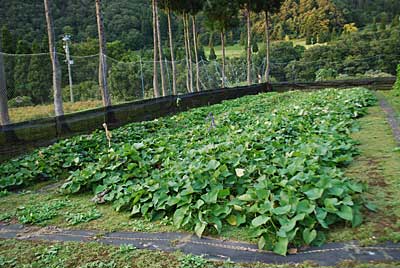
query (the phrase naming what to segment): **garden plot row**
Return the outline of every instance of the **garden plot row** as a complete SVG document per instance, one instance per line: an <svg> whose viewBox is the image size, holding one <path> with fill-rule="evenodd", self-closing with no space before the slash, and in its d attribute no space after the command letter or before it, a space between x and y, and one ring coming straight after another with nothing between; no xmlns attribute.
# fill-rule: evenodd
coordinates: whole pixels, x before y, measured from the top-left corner
<svg viewBox="0 0 400 268"><path fill-rule="evenodd" d="M214 229L219 233L225 224L236 226L250 226L260 248L270 249L279 254L286 254L289 245L321 244L325 241L324 229L337 222L348 221L355 227L362 222L360 210L365 203L362 194L364 186L346 178L340 168L350 162L356 153L355 144L349 135L354 129L354 119L364 114L367 107L375 102L374 96L367 89L355 88L346 90L329 89L316 92L306 92L270 93L250 96L216 105L196 109L170 117L146 122L131 124L112 131L111 148L104 133L98 130L92 134L71 138L5 163L0 166L0 189L11 189L43 180L69 178L62 188L65 193L92 191L97 197L97 202L112 202L117 210L130 210L132 214L155 220L170 217L176 226L193 230L200 238L205 231Z"/></svg>

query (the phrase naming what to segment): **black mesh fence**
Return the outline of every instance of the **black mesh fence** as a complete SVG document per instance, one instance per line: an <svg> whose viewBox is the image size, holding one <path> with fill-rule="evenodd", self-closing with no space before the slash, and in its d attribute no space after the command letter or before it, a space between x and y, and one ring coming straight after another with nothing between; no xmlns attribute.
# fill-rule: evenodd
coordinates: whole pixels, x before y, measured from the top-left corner
<svg viewBox="0 0 400 268"><path fill-rule="evenodd" d="M284 82L268 84L264 83L251 86L245 86L204 91L146 99L114 105L106 108L101 107L77 113L67 114L63 116L47 118L12 124L0 127L0 161L11 158L13 156L24 153L33 148L50 144L59 139L83 133L88 133L96 129L102 128L102 124L106 123L111 129L132 122L149 120L160 117L173 114L196 107L215 104L227 100L241 97L247 95L257 94L262 92L275 91L279 92L291 90L310 90L330 87L341 88L360 86L364 86L373 89L390 89L395 82L395 78L388 78L382 78L320 82L302 82L292 83Z"/></svg>
<svg viewBox="0 0 400 268"><path fill-rule="evenodd" d="M14 123L54 116L51 61L48 53L30 54L12 54L2 53L4 61L8 103L11 122ZM173 74L172 63L176 68L175 75L176 91L178 95L224 87L235 87L247 85L247 63L245 56L227 58L225 66L225 75L223 76L222 59L210 60L200 59L197 73L196 62L192 62L191 66L184 60L177 60L173 62L166 60L157 62L158 68L158 81L160 95L173 95ZM364 66L366 61L378 65L381 55L359 59L353 59L351 63L335 62L327 60L289 60L285 62L277 62L272 60L270 64L270 81L276 83L297 83L390 77L394 76L382 70L370 70L370 66ZM65 54L59 53L58 57L62 73L62 96L65 114L102 107L102 100L99 85L99 55L79 56L71 55L71 60L67 62ZM153 79L153 61L143 59L138 55L131 59L117 60L111 57L105 57L108 67L104 71L107 78L112 105L154 98ZM265 57L254 55L250 67L251 84L265 83L266 64ZM163 65L164 85L162 81L160 65ZM70 72L67 71L69 62ZM395 60L400 61L400 57Z"/></svg>

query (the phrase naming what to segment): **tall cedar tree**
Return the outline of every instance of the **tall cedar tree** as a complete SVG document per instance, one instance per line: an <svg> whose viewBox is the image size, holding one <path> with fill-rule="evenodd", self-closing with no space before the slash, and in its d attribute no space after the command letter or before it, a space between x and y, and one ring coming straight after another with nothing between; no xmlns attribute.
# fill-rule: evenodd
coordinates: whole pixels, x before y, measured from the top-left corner
<svg viewBox="0 0 400 268"><path fill-rule="evenodd" d="M186 77L186 86L188 92L193 92L193 73L192 56L192 52L190 43L190 33L189 26L190 22L188 13L190 13L191 7L201 0L196 1L192 0L188 1L189 0L174 0L173 3L175 12L182 16L184 35L185 58L187 68Z"/></svg>
<svg viewBox="0 0 400 268"><path fill-rule="evenodd" d="M111 100L108 89L107 74L107 63L106 54L107 56L106 47L106 40L104 31L104 27L102 11L102 5L101 0L96 0L96 13L98 33L99 45L99 85L102 97L103 105L105 107L111 106Z"/></svg>
<svg viewBox="0 0 400 268"><path fill-rule="evenodd" d="M195 55L196 73L196 90L200 92L200 79L199 60L199 56L198 49L199 51L198 44L198 35L196 23L196 15L203 9L204 1L200 0L189 0L191 1L187 1L188 13L191 15L192 19L192 25L193 43Z"/></svg>
<svg viewBox="0 0 400 268"><path fill-rule="evenodd" d="M279 10L284 0L272 0L268 1L262 0L252 0L252 3L253 2L251 6L254 12L260 13L263 12L265 17L265 24L266 46L266 60L265 81L269 82L270 77L269 76L271 67L270 66L270 15L279 12Z"/></svg>
<svg viewBox="0 0 400 268"><path fill-rule="evenodd" d="M160 67L161 80L162 92L163 96L166 96L167 94L167 90L166 92L167 86L167 84L165 76L164 66L163 62L164 62L163 56L163 52L162 48L161 39L160 24L159 20L158 7L158 0L154 0L155 15L156 21L157 42Z"/></svg>
<svg viewBox="0 0 400 268"><path fill-rule="evenodd" d="M226 80L225 71L225 63L226 59L225 54L225 35L226 31L238 24L238 16L239 4L237 1L225 0L208 0L205 4L204 11L208 20L213 21L216 29L220 31L222 51L222 71L221 75L222 77L222 81L221 85L224 89Z"/></svg>
<svg viewBox="0 0 400 268"><path fill-rule="evenodd" d="M51 86L50 82L52 77L49 75L51 72L51 67L49 64L50 62L47 56L41 54L41 55L32 56L30 62L28 76L27 78L28 82L29 94L25 94L31 97L32 102L35 104L42 104L50 102L51 90L50 92ZM32 44L32 53L35 54L44 53L48 52L47 46L42 46L46 44L38 44L35 40Z"/></svg>
<svg viewBox="0 0 400 268"><path fill-rule="evenodd" d="M187 76L189 80L189 86L190 92L194 92L193 87L193 71L192 56L192 52L190 40L190 29L189 25L190 23L189 16L186 11L184 11L183 16L184 34L186 45L186 51L188 66L188 71Z"/></svg>
<svg viewBox="0 0 400 268"><path fill-rule="evenodd" d="M2 51L2 37L0 34L0 125L6 125L10 123L10 120L8 110L8 104L7 91L5 75L4 63Z"/></svg>
<svg viewBox="0 0 400 268"><path fill-rule="evenodd" d="M247 84L251 86L252 81L251 74L252 55L251 48L252 43L251 36L251 10L252 0L239 0L241 7L244 11L245 18L246 18L247 38L246 46L247 56Z"/></svg>
<svg viewBox="0 0 400 268"><path fill-rule="evenodd" d="M55 113L56 116L60 116L64 115L63 103L62 100L61 77L61 71L56 50L55 35L54 31L53 20L51 10L51 0L44 0L45 12L46 19L47 25L48 41L49 47L50 57L52 64L53 86L53 97Z"/></svg>
<svg viewBox="0 0 400 268"><path fill-rule="evenodd" d="M172 71L172 91L173 95L177 95L176 74L176 67L174 51L175 47L174 46L172 28L172 14L176 9L176 5L174 5L175 1L171 0L161 0L160 2L160 6L165 12L167 16L168 28L168 32L169 42L170 52Z"/></svg>
<svg viewBox="0 0 400 268"><path fill-rule="evenodd" d="M18 55L15 59L15 67L13 72L15 84L14 85L14 92L10 92L9 95L13 98L19 96L23 96L27 94L28 83L27 79L29 66L30 62L30 56L23 56L31 53L31 49L29 43L23 40L19 40L17 44L16 53Z"/></svg>
<svg viewBox="0 0 400 268"><path fill-rule="evenodd" d="M157 39L158 41L157 32L157 24L156 19L157 21L156 14L156 5L155 0L152 0L152 7L153 27L153 93L155 98L159 97L160 96L158 78L158 44Z"/></svg>

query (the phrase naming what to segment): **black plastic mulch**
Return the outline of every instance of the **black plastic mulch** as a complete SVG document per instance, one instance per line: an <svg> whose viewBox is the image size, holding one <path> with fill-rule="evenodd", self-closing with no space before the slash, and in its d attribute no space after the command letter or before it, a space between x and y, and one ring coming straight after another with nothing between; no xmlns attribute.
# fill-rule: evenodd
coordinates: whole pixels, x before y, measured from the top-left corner
<svg viewBox="0 0 400 268"><path fill-rule="evenodd" d="M76 242L96 242L116 246L124 244L132 245L139 249L157 250L171 252L179 250L188 254L201 255L206 258L216 260L227 260L244 263L259 262L275 264L294 263L301 263L305 261L311 261L321 265L335 265L346 260L350 260L362 262L377 261L400 261L400 244L395 244L389 243L368 247L361 247L356 242L344 243L332 243L316 248L311 247L306 249L301 249L295 254L284 256L280 256L271 252L258 250L257 246L252 244L240 242L228 241L210 238L199 238L190 234L178 233L150 233L128 232L113 232L104 234L98 231L72 230L65 230L49 227L42 228L36 227L30 227L19 225L12 225L0 224L0 238L5 239L15 239L39 241Z"/></svg>

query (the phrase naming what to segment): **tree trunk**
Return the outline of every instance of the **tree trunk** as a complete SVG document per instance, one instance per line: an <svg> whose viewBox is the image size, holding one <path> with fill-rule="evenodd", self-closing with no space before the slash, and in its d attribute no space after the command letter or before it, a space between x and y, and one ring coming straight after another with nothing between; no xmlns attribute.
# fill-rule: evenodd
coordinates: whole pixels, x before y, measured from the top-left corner
<svg viewBox="0 0 400 268"><path fill-rule="evenodd" d="M0 125L5 125L10 124L10 121L8 109L8 102L7 93L6 80L3 57L1 43L2 45L1 35L0 33Z"/></svg>
<svg viewBox="0 0 400 268"><path fill-rule="evenodd" d="M155 7L156 23L158 49L159 61L160 65L161 83L163 97L167 95L166 86L167 86L166 83L165 75L163 61L163 53L161 44L161 40L160 27L158 11L158 0L154 0Z"/></svg>
<svg viewBox="0 0 400 268"><path fill-rule="evenodd" d="M103 105L105 107L111 106L111 100L108 89L107 76L107 71L106 48L106 41L104 31L103 17L101 11L101 0L96 0L96 13L98 30L99 46L99 85L102 97Z"/></svg>
<svg viewBox="0 0 400 268"><path fill-rule="evenodd" d="M189 16L190 15L186 14L186 26L187 40L188 48L189 72L189 80L190 92L194 92L193 87L193 69L192 52L190 44L190 39L189 20Z"/></svg>
<svg viewBox="0 0 400 268"><path fill-rule="evenodd" d="M251 71L252 58L251 57L252 52L251 47L251 29L250 10L250 6L248 2L246 8L247 26L247 81L248 85L250 85L252 84Z"/></svg>
<svg viewBox="0 0 400 268"><path fill-rule="evenodd" d="M152 5L153 25L153 93L155 98L159 97L160 95L159 91L158 76L158 65L157 63L158 59L157 34L156 16L155 7L155 0L152 0Z"/></svg>
<svg viewBox="0 0 400 268"><path fill-rule="evenodd" d="M211 47L213 47L214 31L210 31L209 40L208 45L211 50Z"/></svg>
<svg viewBox="0 0 400 268"><path fill-rule="evenodd" d="M168 7L167 14L168 23L169 39L170 47L172 66L172 83L173 95L177 95L176 80L176 70L174 54L174 49L172 32L171 21L171 12L169 8Z"/></svg>
<svg viewBox="0 0 400 268"><path fill-rule="evenodd" d="M45 9L45 13L47 25L48 38L49 42L49 48L50 56L52 64L53 86L54 105L55 111L55 116L60 116L64 115L63 104L62 100L61 79L61 71L58 60L57 53L56 55L55 38L52 17L50 9L50 0L44 0Z"/></svg>
<svg viewBox="0 0 400 268"><path fill-rule="evenodd" d="M186 84L187 90L190 94L190 86L189 79L190 81L189 68L189 61L188 48L187 39L187 35L186 28L187 30L186 23L186 16L187 15L183 14L183 19L184 37L185 54L186 68Z"/></svg>
<svg viewBox="0 0 400 268"><path fill-rule="evenodd" d="M268 83L270 79L269 74L270 76L270 43L269 24L269 12L267 11L265 11L265 24L266 42L266 64L265 77L265 81Z"/></svg>
<svg viewBox="0 0 400 268"><path fill-rule="evenodd" d="M200 90L200 73L199 69L198 52L198 45L197 38L196 21L195 16L192 16L193 35L193 39L195 55L196 73L196 89L198 93Z"/></svg>
<svg viewBox="0 0 400 268"><path fill-rule="evenodd" d="M222 88L225 88L225 33L223 29L221 32L221 38L222 54L222 84Z"/></svg>

